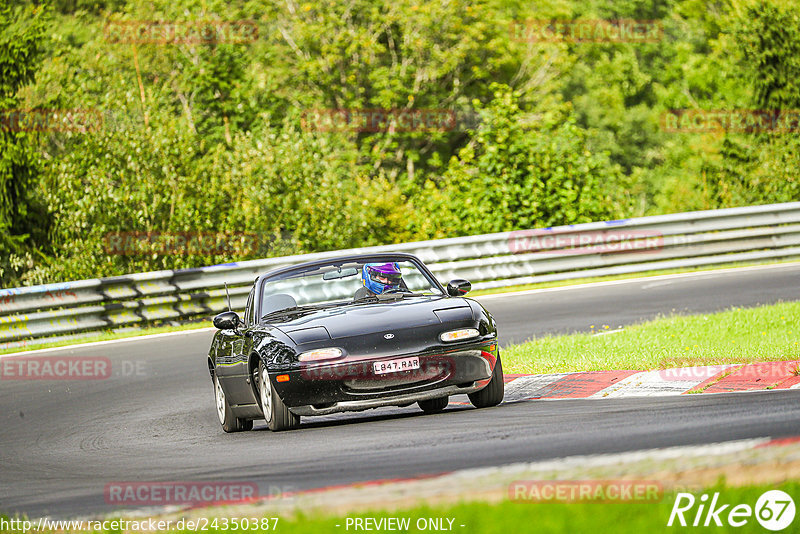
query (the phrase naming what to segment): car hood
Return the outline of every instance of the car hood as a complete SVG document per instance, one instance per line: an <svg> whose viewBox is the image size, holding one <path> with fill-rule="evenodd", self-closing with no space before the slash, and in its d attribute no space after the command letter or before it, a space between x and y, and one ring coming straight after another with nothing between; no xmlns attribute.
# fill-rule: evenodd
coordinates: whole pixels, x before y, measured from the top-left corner
<svg viewBox="0 0 800 534"><path fill-rule="evenodd" d="M290 316L285 319L274 320L269 323L289 336L295 343L300 344L326 339L335 339L395 330L436 325L454 320L467 320L473 318L472 310L466 300L462 298L430 297L407 297L401 300L387 302L352 304L316 311L300 316Z"/></svg>

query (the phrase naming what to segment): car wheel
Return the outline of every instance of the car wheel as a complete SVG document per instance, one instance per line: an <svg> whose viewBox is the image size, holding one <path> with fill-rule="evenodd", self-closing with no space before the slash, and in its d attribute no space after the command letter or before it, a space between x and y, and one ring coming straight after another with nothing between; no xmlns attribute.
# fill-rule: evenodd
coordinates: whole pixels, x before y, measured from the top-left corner
<svg viewBox="0 0 800 534"><path fill-rule="evenodd" d="M300 423L300 416L293 414L285 405L275 391L269 378L267 370L262 361L259 366L259 394L264 418L269 429L273 431L278 431L290 429L298 427Z"/></svg>
<svg viewBox="0 0 800 534"><path fill-rule="evenodd" d="M449 396L421 401L417 401L420 409L427 414L431 414L438 413L444 410L447 406L449 402Z"/></svg>
<svg viewBox="0 0 800 534"><path fill-rule="evenodd" d="M235 417L231 408L227 401L224 391L215 373L213 379L215 395L215 401L218 419L224 431L229 433L252 429L254 421Z"/></svg>
<svg viewBox="0 0 800 534"><path fill-rule="evenodd" d="M475 407L480 408L488 407L497 405L503 400L504 394L504 384L501 360L498 356L489 384L483 389L473 393L468 394L469 400Z"/></svg>

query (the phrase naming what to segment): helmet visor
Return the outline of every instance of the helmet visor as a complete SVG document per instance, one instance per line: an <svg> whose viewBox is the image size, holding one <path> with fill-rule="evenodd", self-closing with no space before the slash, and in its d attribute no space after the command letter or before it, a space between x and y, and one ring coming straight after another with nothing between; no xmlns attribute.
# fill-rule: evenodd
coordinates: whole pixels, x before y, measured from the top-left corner
<svg viewBox="0 0 800 534"><path fill-rule="evenodd" d="M367 271L371 280L379 284L392 287L398 286L401 282L402 276L393 264L389 263L387 264L367 267Z"/></svg>

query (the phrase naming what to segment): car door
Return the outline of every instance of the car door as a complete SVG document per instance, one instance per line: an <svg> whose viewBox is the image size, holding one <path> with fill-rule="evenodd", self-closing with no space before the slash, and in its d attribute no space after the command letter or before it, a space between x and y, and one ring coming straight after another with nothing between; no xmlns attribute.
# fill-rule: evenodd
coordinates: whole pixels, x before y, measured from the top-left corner
<svg viewBox="0 0 800 534"><path fill-rule="evenodd" d="M248 357L252 352L253 340L252 329L256 326L255 315L255 295L256 287L254 286L249 294L243 318L243 325L240 329L240 335L238 339L233 342L232 352L237 360L243 367L242 372L247 374L248 370Z"/></svg>
<svg viewBox="0 0 800 534"><path fill-rule="evenodd" d="M229 402L233 405L250 390L246 380L248 376L248 363L247 359L252 345L252 339L249 334L252 327L253 305L255 288L252 288L249 296L244 315L244 324L234 329L222 330L218 331L218 339L215 364L217 376L224 385L227 393Z"/></svg>

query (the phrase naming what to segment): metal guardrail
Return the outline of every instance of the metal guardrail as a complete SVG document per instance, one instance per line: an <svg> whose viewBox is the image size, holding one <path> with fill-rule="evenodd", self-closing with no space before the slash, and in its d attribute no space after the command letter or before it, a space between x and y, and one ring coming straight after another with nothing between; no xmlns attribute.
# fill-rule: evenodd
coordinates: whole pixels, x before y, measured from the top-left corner
<svg viewBox="0 0 800 534"><path fill-rule="evenodd" d="M80 336L93 331L115 329L161 320L179 320L211 315L227 308L223 284L228 282L233 308L242 309L255 276L272 269L296 263L346 254L401 251L417 254L443 283L453 278L468 278L476 289L498 288L540 282L676 268L800 257L800 202L684 213L472 236L254 260L194 269L170 270L19 288L0 289L0 348L30 345L58 339Z"/></svg>

